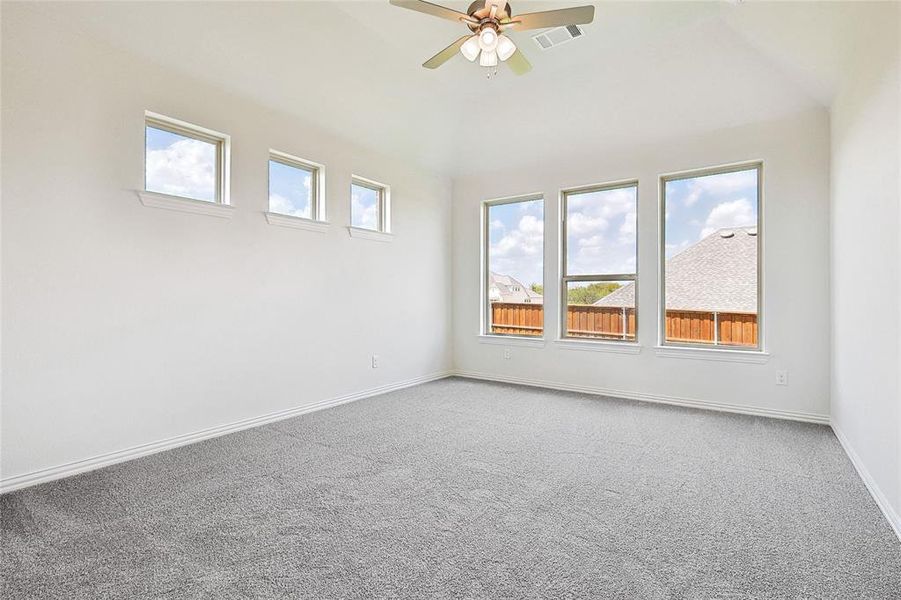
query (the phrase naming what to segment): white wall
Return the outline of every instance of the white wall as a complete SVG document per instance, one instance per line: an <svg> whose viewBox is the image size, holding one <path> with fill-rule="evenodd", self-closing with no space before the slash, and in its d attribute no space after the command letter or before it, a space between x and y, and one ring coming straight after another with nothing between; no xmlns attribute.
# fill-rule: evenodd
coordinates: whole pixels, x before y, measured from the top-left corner
<svg viewBox="0 0 901 600"><path fill-rule="evenodd" d="M450 368L450 181L329 136L320 127L278 114L80 36L60 24L34 19L26 6L4 5L2 47L3 297L2 475L4 479L207 428L445 371ZM144 207L134 192L143 181L143 117L145 108L232 135L232 200L237 209L232 221ZM330 230L326 235L268 225L262 213L267 209L267 160L270 147L326 164ZM388 244L348 237L350 173L392 185L394 242ZM369 368L372 353L381 355L379 370Z"/></svg>
<svg viewBox="0 0 901 600"><path fill-rule="evenodd" d="M832 317L833 321L832 360L832 421L871 487L901 536L901 388L898 381L901 370L901 316L899 222L901 143L901 95L899 91L899 7L896 2L870 6L856 25L857 36L850 40L844 80L831 108L832 152Z"/></svg>
<svg viewBox="0 0 901 600"><path fill-rule="evenodd" d="M740 409L826 420L829 409L829 132L827 111L816 110L785 119L642 148L624 149L616 154L541 157L532 169L499 172L457 182L454 189L453 257L454 261L454 354L456 367L465 372L492 374L503 378L597 389L632 397L669 398L732 405ZM765 272L764 309L766 348L772 358L764 365L657 357L654 349L657 339L658 174L754 159L764 160L764 220ZM564 350L551 342L558 334L558 197L561 187L639 178L639 341L643 348L640 356ZM481 343L478 337L480 301L480 204L482 199L541 192L545 198L545 266L546 346L542 348L512 348L512 360L503 359L503 347ZM775 386L775 371L789 370L789 386Z"/></svg>

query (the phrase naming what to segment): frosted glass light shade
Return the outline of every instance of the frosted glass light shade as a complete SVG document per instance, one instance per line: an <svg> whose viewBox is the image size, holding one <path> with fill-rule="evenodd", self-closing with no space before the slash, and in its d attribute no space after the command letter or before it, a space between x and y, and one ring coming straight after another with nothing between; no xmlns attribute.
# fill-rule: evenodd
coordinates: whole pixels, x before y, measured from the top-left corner
<svg viewBox="0 0 901 600"><path fill-rule="evenodd" d="M498 62L498 56L496 52L492 51L482 51L480 58L480 65L486 67L492 67L497 66Z"/></svg>
<svg viewBox="0 0 901 600"><path fill-rule="evenodd" d="M516 47L510 38L504 35L500 35L498 39L497 50L496 50L498 57L501 61L506 61L516 51Z"/></svg>
<svg viewBox="0 0 901 600"><path fill-rule="evenodd" d="M482 50L492 52L497 48L498 42L498 33L493 29L489 27L485 27L479 34L479 44Z"/></svg>
<svg viewBox="0 0 901 600"><path fill-rule="evenodd" d="M479 35L473 35L461 45L460 50L464 57L471 62L475 60L478 56L480 51L479 39Z"/></svg>

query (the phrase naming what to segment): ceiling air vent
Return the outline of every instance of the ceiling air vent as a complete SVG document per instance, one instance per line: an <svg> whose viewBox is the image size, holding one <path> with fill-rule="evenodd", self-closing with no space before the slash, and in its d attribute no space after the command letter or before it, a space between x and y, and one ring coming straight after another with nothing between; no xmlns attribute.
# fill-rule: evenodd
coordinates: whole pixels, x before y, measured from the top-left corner
<svg viewBox="0 0 901 600"><path fill-rule="evenodd" d="M569 25L555 28L533 36L533 38L542 50L546 50L569 41L585 34L580 27L576 25Z"/></svg>

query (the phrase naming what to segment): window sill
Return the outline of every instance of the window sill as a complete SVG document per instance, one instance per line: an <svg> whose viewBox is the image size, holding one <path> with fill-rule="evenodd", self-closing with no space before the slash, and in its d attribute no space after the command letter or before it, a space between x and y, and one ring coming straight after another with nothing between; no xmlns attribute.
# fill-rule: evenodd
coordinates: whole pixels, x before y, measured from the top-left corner
<svg viewBox="0 0 901 600"><path fill-rule="evenodd" d="M738 350L715 348L697 348L662 346L657 346L655 350L657 357L682 359L705 360L761 364L768 362L770 354L760 351Z"/></svg>
<svg viewBox="0 0 901 600"><path fill-rule="evenodd" d="M356 238L382 242L391 242L393 239L393 234L386 232L372 230L350 226L347 228L350 236Z"/></svg>
<svg viewBox="0 0 901 600"><path fill-rule="evenodd" d="M545 347L545 340L539 337L533 338L519 336L487 335L478 335L478 343L487 344L509 346L540 348Z"/></svg>
<svg viewBox="0 0 901 600"><path fill-rule="evenodd" d="M291 228L307 230L321 233L325 233L328 229L330 223L323 221L318 221L306 218L270 212L264 212L268 224Z"/></svg>
<svg viewBox="0 0 901 600"><path fill-rule="evenodd" d="M223 218L232 218L235 209L231 205L187 198L142 190L138 190L137 195L144 206Z"/></svg>
<svg viewBox="0 0 901 600"><path fill-rule="evenodd" d="M603 352L635 355L640 353L642 348L637 342L618 342L597 340L595 341L580 341L564 339L554 341L555 346L562 349L571 350L584 351Z"/></svg>

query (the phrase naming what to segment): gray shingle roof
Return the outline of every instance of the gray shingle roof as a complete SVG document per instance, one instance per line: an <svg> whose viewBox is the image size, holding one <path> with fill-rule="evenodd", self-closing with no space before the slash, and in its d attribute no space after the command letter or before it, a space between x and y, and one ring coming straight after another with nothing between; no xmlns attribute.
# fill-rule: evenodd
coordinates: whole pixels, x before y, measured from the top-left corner
<svg viewBox="0 0 901 600"><path fill-rule="evenodd" d="M668 310L690 310L757 313L757 242L756 227L748 226L719 229L666 261L666 305ZM634 306L634 283L630 283L595 302L595 306L609 306L613 307Z"/></svg>
<svg viewBox="0 0 901 600"><path fill-rule="evenodd" d="M543 301L543 296L535 292L511 276L490 272L489 275L489 287L497 290L497 298L491 298L492 301L498 301L508 303L524 303L541 304ZM493 290L489 290L490 297Z"/></svg>

